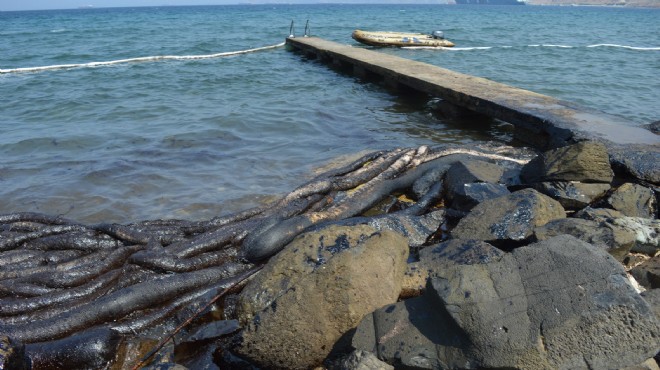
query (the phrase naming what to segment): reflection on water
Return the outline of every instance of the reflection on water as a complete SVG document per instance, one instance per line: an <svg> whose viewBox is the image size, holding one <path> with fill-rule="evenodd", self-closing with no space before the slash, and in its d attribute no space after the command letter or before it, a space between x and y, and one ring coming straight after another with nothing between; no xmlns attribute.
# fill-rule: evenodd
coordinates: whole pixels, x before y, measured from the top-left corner
<svg viewBox="0 0 660 370"><path fill-rule="evenodd" d="M0 157L0 213L35 211L62 215L85 222L127 222L160 218L205 219L254 206L286 193L310 178L315 170L344 157L371 150L439 144L472 144L493 140L514 144L509 125L475 116L458 115L428 97L402 92L395 94L382 86L331 70L324 65L279 48L250 54L203 60L174 60L0 75ZM459 46L453 51L386 49L382 51L569 100L625 117L634 125L656 120L657 74L658 12L595 8L518 7L513 13L499 7L471 7L428 5L277 5L256 6L174 7L1 13L0 69L115 60L153 55L193 55L235 51L281 43L292 20L311 19L314 34L339 43L356 45L349 37L354 28L424 31L440 29Z"/></svg>

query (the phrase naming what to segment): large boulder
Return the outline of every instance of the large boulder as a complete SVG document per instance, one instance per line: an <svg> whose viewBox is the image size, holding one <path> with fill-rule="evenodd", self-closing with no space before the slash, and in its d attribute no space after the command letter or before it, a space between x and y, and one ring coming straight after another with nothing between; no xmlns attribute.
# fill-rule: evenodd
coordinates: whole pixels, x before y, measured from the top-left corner
<svg viewBox="0 0 660 370"><path fill-rule="evenodd" d="M519 248L490 263L446 265L435 271L423 296L386 306L365 317L358 327L353 338L353 347L373 352L388 363L411 369L460 368L561 369L611 369L637 365L656 354L660 346L660 324L648 304L631 285L621 264L602 250L570 236L563 235L525 247Z"/></svg>
<svg viewBox="0 0 660 370"><path fill-rule="evenodd" d="M601 142L587 141L547 151L538 156L523 167L521 174L522 180L531 183L554 181L575 181L591 183L610 183L613 179L614 174L610 165L607 149Z"/></svg>
<svg viewBox="0 0 660 370"><path fill-rule="evenodd" d="M543 182L535 184L534 188L544 194L549 196L558 201L565 209L572 210L576 210L581 209L593 203L600 198L606 195L607 191L612 187L608 184L598 183L586 183L571 181L555 181L553 182Z"/></svg>
<svg viewBox="0 0 660 370"><path fill-rule="evenodd" d="M603 249L615 257L618 261L623 261L627 254L636 243L636 235L632 230L604 222L599 223L591 220L576 218L565 218L551 221L544 225L534 229L534 235L537 240L546 240L556 236L565 234L573 236L581 240Z"/></svg>
<svg viewBox="0 0 660 370"><path fill-rule="evenodd" d="M451 205L452 208L462 211L470 211L473 207L482 202L489 199L493 199L510 193L507 187L501 184L483 183L467 183L460 190L452 194L453 198Z"/></svg>
<svg viewBox="0 0 660 370"><path fill-rule="evenodd" d="M462 265L484 263L488 263L499 260L505 253L489 244L479 240L450 239L441 243L424 248L419 253L419 265L430 272L458 264Z"/></svg>
<svg viewBox="0 0 660 370"><path fill-rule="evenodd" d="M567 234L602 248L606 250L618 260L623 261L627 252L641 253L652 256L660 251L660 220L638 217L626 217L618 211L601 208L596 209L588 207L575 214L575 218L570 218L555 220L533 230L537 240L544 240L558 235Z"/></svg>
<svg viewBox="0 0 660 370"><path fill-rule="evenodd" d="M573 217L601 222L610 222L616 218L625 217L623 213L612 209L606 208L593 208L588 206L574 213Z"/></svg>
<svg viewBox="0 0 660 370"><path fill-rule="evenodd" d="M658 120L643 126L641 127L644 127L648 129L652 132L658 135L660 135L660 120Z"/></svg>
<svg viewBox="0 0 660 370"><path fill-rule="evenodd" d="M404 277L401 296L403 298L408 298L418 296L422 293L429 275L437 270L441 270L443 266L451 266L455 264L463 264L486 263L499 259L505 254L501 250L483 241L474 240L451 239L440 243L425 247L419 251L419 261L408 264L408 268Z"/></svg>
<svg viewBox="0 0 660 370"><path fill-rule="evenodd" d="M613 192L608 199L608 203L615 209L630 217L635 217L654 218L657 211L657 205L654 192L648 188L637 184L629 183L624 183Z"/></svg>
<svg viewBox="0 0 660 370"><path fill-rule="evenodd" d="M334 226L300 235L276 256L272 258L260 274L246 286L239 298L237 313L245 327L242 333L242 343L235 350L239 355L265 368L307 369L319 365L342 335L355 326L365 314L388 303L395 302L400 292L408 251L407 240L399 234L389 231L378 231L368 226L362 225L351 227Z"/></svg>
<svg viewBox="0 0 660 370"><path fill-rule="evenodd" d="M460 366L467 363L466 359L462 354L462 349L468 345L468 340L460 329L448 319L436 300L429 293L420 296L383 307L365 316L358 326L352 338L352 344L354 348L375 353L380 359L398 368L407 369L452 369L469 368Z"/></svg>
<svg viewBox="0 0 660 370"><path fill-rule="evenodd" d="M498 184L504 173L504 169L496 164L479 160L468 160L454 163L449 169L445 176L445 183L446 193L449 205L453 208L464 211L468 211L477 204L484 200L508 194L509 192L505 185Z"/></svg>
<svg viewBox="0 0 660 370"><path fill-rule="evenodd" d="M656 219L652 219L635 217L622 217L611 220L613 221L607 223L608 227L623 229L634 234L635 236L635 244L630 251L636 253L641 253L652 256L660 252L660 220Z"/></svg>
<svg viewBox="0 0 660 370"><path fill-rule="evenodd" d="M420 199L429 192L430 189L439 182L441 182L446 172L450 165L447 165L446 168L440 167L429 170L414 182L411 188L411 192L416 199Z"/></svg>
<svg viewBox="0 0 660 370"><path fill-rule="evenodd" d="M642 263L634 268L630 271L633 276L640 284L646 288L651 289L660 289L660 253L658 255Z"/></svg>
<svg viewBox="0 0 660 370"><path fill-rule="evenodd" d="M638 150L632 149L628 146L623 146L614 148L610 148L610 160L614 169L618 172L656 185L660 185L660 149L657 144L656 146L643 148Z"/></svg>
<svg viewBox="0 0 660 370"><path fill-rule="evenodd" d="M545 224L549 221L566 217L564 208L555 200L532 189L524 189L507 195L485 201L474 207L470 213L459 221L458 225L451 232L452 237L460 239L476 239L498 244L510 242L521 242L527 240L533 233L534 228Z"/></svg>
<svg viewBox="0 0 660 370"><path fill-rule="evenodd" d="M460 188L464 184L468 183L481 182L498 183L504 174L504 169L499 165L481 160L474 159L472 160L462 160L451 165L451 166L445 175L446 185L449 190L456 187Z"/></svg>
<svg viewBox="0 0 660 370"><path fill-rule="evenodd" d="M402 235L408 239L408 243L410 247L420 247L428 240L430 236L436 233L443 222L445 214L444 210L440 209L419 216L405 213L405 211L368 217L353 217L334 222L333 225L347 226L366 225L370 226L379 231L390 230Z"/></svg>
<svg viewBox="0 0 660 370"><path fill-rule="evenodd" d="M641 292L641 296L648 302L655 314L659 321L660 319L660 289L652 289Z"/></svg>

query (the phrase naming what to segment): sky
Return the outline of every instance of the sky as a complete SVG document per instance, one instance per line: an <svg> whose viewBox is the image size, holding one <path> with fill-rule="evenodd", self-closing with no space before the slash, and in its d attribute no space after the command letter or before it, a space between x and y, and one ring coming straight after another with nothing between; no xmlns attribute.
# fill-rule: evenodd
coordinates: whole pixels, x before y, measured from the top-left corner
<svg viewBox="0 0 660 370"><path fill-rule="evenodd" d="M174 5L206 5L229 4L243 2L248 2L241 0L0 0L0 11L31 10L54 9L68 9L91 5L95 7L114 7L137 6L151 6Z"/></svg>

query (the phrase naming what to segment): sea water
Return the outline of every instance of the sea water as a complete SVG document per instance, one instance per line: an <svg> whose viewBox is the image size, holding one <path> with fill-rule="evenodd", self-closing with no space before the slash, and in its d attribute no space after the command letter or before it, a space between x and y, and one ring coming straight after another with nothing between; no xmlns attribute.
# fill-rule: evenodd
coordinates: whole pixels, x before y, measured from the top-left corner
<svg viewBox="0 0 660 370"><path fill-rule="evenodd" d="M63 215L83 222L129 222L159 218L206 219L268 202L300 185L328 164L372 150L435 144L473 145L490 141L512 144L510 130L503 124L478 125L447 119L435 113L427 97L398 95L380 86L335 71L279 46L292 30L300 38L309 19L309 34L361 48L350 36L353 29L428 32L441 29L456 46L452 49L381 49L387 53L486 78L577 103L625 118L632 125L642 125L660 119L657 109L660 92L660 10L586 7L315 4L311 5L254 5L88 9L12 12L0 13L0 213L29 211ZM243 54L233 52L267 46L274 48Z"/></svg>

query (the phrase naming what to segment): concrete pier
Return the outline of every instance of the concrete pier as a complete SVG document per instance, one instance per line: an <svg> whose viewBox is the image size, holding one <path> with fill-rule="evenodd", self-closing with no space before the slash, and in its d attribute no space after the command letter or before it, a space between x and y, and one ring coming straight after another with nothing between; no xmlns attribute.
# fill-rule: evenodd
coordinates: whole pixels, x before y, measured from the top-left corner
<svg viewBox="0 0 660 370"><path fill-rule="evenodd" d="M481 78L459 73L435 66L378 52L370 49L347 46L315 37L303 37L286 39L288 47L302 52L306 55L350 70L356 75L381 79L389 86L401 85L440 98L457 106L513 124L516 137L540 149L548 149L587 139L603 141L607 144L617 147L643 146L643 151L660 152L660 137L641 127L635 126L621 118L544 95Z"/></svg>

